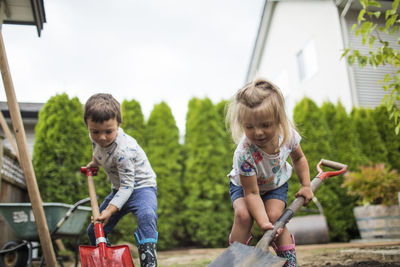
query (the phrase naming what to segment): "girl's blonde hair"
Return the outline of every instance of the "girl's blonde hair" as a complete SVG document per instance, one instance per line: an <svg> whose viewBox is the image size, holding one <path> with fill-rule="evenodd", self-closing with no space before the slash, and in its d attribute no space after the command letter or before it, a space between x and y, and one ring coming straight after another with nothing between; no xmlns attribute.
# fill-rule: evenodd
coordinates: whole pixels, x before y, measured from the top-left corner
<svg viewBox="0 0 400 267"><path fill-rule="evenodd" d="M227 128L230 128L232 137L236 144L239 142L243 135L244 130L243 128L244 118L249 117L250 113L260 112L269 118L273 118L274 122L278 125L280 134L282 135L283 139L280 145L281 146L289 140L291 136L291 128L294 127L286 114L284 98L279 88L271 82L264 79L259 78L247 84L237 92L229 104L226 116L226 120Z"/></svg>

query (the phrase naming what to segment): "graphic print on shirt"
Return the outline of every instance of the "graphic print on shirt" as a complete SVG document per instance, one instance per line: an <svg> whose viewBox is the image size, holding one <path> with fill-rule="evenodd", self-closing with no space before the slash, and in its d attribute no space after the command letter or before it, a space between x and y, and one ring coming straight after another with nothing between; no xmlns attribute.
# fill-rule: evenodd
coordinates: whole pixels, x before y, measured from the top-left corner
<svg viewBox="0 0 400 267"><path fill-rule="evenodd" d="M259 152L261 151L256 150L258 151L254 151L252 154L252 157L255 163L256 164L262 160L263 158L261 153Z"/></svg>
<svg viewBox="0 0 400 267"><path fill-rule="evenodd" d="M274 176L269 176L271 177L262 176L264 177L259 177L257 178L257 182L259 186L264 185L262 186L267 186L267 187L273 184L274 184Z"/></svg>
<svg viewBox="0 0 400 267"><path fill-rule="evenodd" d="M247 151L246 153L238 157L238 165L243 173L244 176L249 176L254 175L255 169L254 171L254 161L252 160L251 153L249 158ZM249 160L253 161L253 162L249 162Z"/></svg>

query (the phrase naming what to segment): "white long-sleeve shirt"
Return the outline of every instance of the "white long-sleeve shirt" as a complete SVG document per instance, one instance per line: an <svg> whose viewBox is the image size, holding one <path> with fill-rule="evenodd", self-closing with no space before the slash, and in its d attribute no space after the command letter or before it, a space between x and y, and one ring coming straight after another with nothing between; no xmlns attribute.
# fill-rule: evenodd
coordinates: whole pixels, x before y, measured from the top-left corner
<svg viewBox="0 0 400 267"><path fill-rule="evenodd" d="M114 197L110 203L120 209L126 202L135 189L146 187L156 187L156 176L145 153L134 138L124 133L124 131L119 127L116 139L114 141L110 146L104 148L93 142L93 155L98 162L104 169L112 185L112 189L118 190Z"/></svg>

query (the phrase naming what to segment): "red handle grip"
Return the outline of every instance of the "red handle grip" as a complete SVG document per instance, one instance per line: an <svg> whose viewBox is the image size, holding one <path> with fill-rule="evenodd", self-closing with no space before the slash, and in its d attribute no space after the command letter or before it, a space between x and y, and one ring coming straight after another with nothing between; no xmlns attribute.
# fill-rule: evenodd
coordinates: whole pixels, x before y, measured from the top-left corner
<svg viewBox="0 0 400 267"><path fill-rule="evenodd" d="M327 178L333 176L339 175L344 173L347 171L348 167L347 165L329 160L321 159L317 166L318 173L317 177L321 179L323 181ZM329 167L333 169L335 169L338 171L330 171L324 172L321 167L322 166L324 166Z"/></svg>
<svg viewBox="0 0 400 267"><path fill-rule="evenodd" d="M81 167L80 170L80 172L87 175L88 176L96 176L98 172L99 169L94 167L88 169L87 167Z"/></svg>

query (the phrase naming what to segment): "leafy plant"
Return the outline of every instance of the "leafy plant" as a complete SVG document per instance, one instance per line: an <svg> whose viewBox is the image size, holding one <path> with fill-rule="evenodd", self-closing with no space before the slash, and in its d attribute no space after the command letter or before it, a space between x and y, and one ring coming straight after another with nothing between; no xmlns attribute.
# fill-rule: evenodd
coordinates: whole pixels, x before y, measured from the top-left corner
<svg viewBox="0 0 400 267"><path fill-rule="evenodd" d="M385 77L381 82L384 90L388 92L383 99L386 105L390 118L394 118L396 134L399 134L400 128L400 68L400 50L392 44L385 40L384 35L389 35L398 36L400 29L400 22L398 8L399 8L400 0L394 0L392 4L392 8L385 11L384 16L385 23L384 27L378 27L378 21L382 16L381 5L377 1L365 0L360 0L362 8L358 16L358 23L353 25L352 30L355 31L356 36L361 36L363 45L369 44L369 52L366 54L361 53L358 49L347 48L342 55L342 57L347 57L348 64L352 65L357 61L361 68L369 64L374 67L389 65L394 67L395 71L392 73L387 73ZM397 44L400 44L398 37Z"/></svg>
<svg viewBox="0 0 400 267"><path fill-rule="evenodd" d="M342 186L347 188L348 193L359 197L357 203L362 205L369 204L373 204L394 205L398 203L397 194L400 190L400 174L395 170L391 170L381 162L379 164L367 166L359 166L359 171L349 172L345 175L345 179Z"/></svg>

